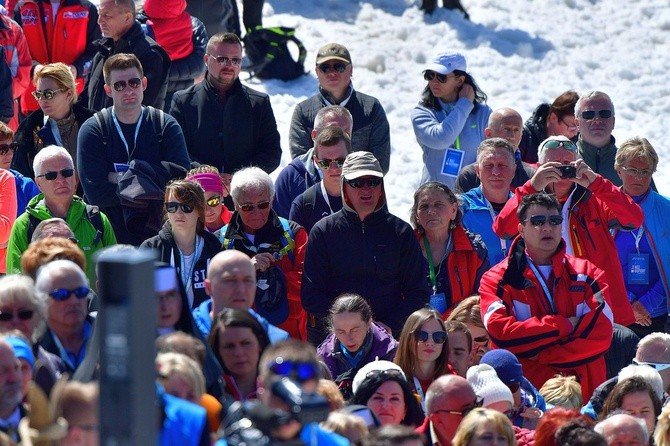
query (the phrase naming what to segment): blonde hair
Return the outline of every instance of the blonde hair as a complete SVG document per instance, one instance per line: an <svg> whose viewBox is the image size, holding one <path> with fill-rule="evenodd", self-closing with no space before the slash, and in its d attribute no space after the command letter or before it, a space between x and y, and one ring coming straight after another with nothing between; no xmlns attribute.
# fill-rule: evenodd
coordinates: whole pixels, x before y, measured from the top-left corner
<svg viewBox="0 0 670 446"><path fill-rule="evenodd" d="M177 353L170 352L158 354L155 361L159 379L167 381L171 376L176 374L184 379L190 387L194 394L194 398L193 402L199 403L206 390L204 376L199 366L194 360L183 354Z"/></svg>
<svg viewBox="0 0 670 446"><path fill-rule="evenodd" d="M510 420L501 412L495 410L483 408L476 408L469 413L461 422L452 442L452 446L468 446L473 438L478 428L486 422L490 422L498 433L502 433L506 437L508 446L516 446L517 444L512 424Z"/></svg>
<svg viewBox="0 0 670 446"><path fill-rule="evenodd" d="M331 380L321 378L323 379L319 379L316 390L317 393L325 397L328 401L330 409L334 411L338 410L343 408L345 404L344 399L337 385Z"/></svg>
<svg viewBox="0 0 670 446"><path fill-rule="evenodd" d="M327 430L338 434L353 441L357 440L346 436L352 431L358 431L361 438L363 438L369 435L369 430L362 418L356 415L339 411L330 412L328 419L320 423L320 426Z"/></svg>
<svg viewBox="0 0 670 446"><path fill-rule="evenodd" d="M670 405L666 405L663 409L660 414L653 434L653 438L656 446L670 446Z"/></svg>
<svg viewBox="0 0 670 446"><path fill-rule="evenodd" d="M565 376L558 375L546 381L539 391L540 395L544 398L546 402L554 406L561 407L567 409L575 409L579 410L583 404L583 400L581 392L581 385L577 381L575 376Z"/></svg>
<svg viewBox="0 0 670 446"><path fill-rule="evenodd" d="M72 92L72 97L69 103L73 104L78 98L75 86L75 79L68 65L60 62L55 63L47 64L36 70L33 75L33 83L36 87L39 80L46 77L52 79L64 93L68 91Z"/></svg>

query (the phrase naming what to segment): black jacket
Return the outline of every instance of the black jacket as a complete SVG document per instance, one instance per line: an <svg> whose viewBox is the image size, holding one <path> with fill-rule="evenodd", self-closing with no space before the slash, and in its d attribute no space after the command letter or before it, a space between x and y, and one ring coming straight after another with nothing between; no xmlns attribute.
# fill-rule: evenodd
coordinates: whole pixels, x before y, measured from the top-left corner
<svg viewBox="0 0 670 446"><path fill-rule="evenodd" d="M550 104L544 103L537 107L530 118L526 122L524 126L522 137L519 147L523 161L530 163L538 163L538 147L541 142L548 137L547 132L547 121L550 110Z"/></svg>
<svg viewBox="0 0 670 446"><path fill-rule="evenodd" d="M316 223L325 217L339 211L343 205L341 197L330 197L327 203L322 192L321 185L321 181L309 187L304 193L296 197L291 206L289 220L294 221L304 227L308 234Z"/></svg>

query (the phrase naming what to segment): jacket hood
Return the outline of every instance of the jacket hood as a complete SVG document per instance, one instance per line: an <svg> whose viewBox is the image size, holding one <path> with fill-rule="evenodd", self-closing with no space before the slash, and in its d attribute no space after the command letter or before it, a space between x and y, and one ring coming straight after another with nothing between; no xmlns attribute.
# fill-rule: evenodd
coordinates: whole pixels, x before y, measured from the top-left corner
<svg viewBox="0 0 670 446"><path fill-rule="evenodd" d="M30 200L26 208L26 212L40 220L45 220L53 217L46 205L43 193L40 193ZM87 217L84 216L86 206L84 202L81 198L74 196L71 203L65 220L75 222ZM80 202L80 206L73 205Z"/></svg>
<svg viewBox="0 0 670 446"><path fill-rule="evenodd" d="M148 17L154 19L165 19L176 18L184 12L186 8L186 0L145 0L143 8Z"/></svg>

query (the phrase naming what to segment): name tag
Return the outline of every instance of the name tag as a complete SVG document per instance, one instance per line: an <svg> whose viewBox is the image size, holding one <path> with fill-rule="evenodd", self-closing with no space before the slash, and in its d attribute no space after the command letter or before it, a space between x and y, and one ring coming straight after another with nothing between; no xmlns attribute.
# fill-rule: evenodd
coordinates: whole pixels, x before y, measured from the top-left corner
<svg viewBox="0 0 670 446"><path fill-rule="evenodd" d="M444 293L438 293L430 296L430 300L429 303L431 307L441 314L445 312L447 309L446 301L446 297Z"/></svg>
<svg viewBox="0 0 670 446"><path fill-rule="evenodd" d="M644 253L640 254L635 253L628 255L628 268L626 280L627 284L644 285L649 285L649 254Z"/></svg>
<svg viewBox="0 0 670 446"><path fill-rule="evenodd" d="M464 157L464 151L456 150L452 148L448 148L445 154L442 167L441 174L452 177L457 177L457 176L461 169Z"/></svg>

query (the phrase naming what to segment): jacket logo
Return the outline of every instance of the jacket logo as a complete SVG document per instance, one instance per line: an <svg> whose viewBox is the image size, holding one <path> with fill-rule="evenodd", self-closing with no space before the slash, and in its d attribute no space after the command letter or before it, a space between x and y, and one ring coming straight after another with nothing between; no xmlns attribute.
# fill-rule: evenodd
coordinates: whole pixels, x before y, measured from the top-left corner
<svg viewBox="0 0 670 446"><path fill-rule="evenodd" d="M22 26L36 26L38 23L38 17L36 11L32 10L22 10L21 13Z"/></svg>
<svg viewBox="0 0 670 446"><path fill-rule="evenodd" d="M570 292L576 292L581 293L585 292L585 286L583 285L571 285L569 289Z"/></svg>
<svg viewBox="0 0 670 446"><path fill-rule="evenodd" d="M63 18L66 19L79 19L88 18L90 12L86 11L82 11L76 12L69 11L63 13Z"/></svg>

